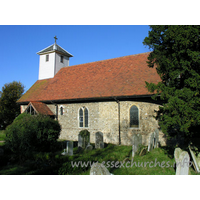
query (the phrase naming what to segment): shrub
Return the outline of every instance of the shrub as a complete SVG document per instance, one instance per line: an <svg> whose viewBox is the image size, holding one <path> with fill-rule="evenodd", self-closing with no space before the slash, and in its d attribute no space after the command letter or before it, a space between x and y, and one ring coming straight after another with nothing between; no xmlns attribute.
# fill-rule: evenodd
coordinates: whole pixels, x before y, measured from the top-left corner
<svg viewBox="0 0 200 200"><path fill-rule="evenodd" d="M15 122L22 120L25 116L30 116L30 115L26 113L23 113L19 115L12 121Z"/></svg>
<svg viewBox="0 0 200 200"><path fill-rule="evenodd" d="M47 116L41 115L32 116L24 113L18 116L11 125L8 126L5 131L6 135L5 146L9 149L14 153L15 153L23 157L25 157L30 156L31 152L36 151L40 152L51 151L55 149L55 146L60 133L61 128L59 123L56 121Z"/></svg>
<svg viewBox="0 0 200 200"><path fill-rule="evenodd" d="M85 130L80 131L80 135L83 137L89 137L90 136L90 132L89 131L85 129Z"/></svg>

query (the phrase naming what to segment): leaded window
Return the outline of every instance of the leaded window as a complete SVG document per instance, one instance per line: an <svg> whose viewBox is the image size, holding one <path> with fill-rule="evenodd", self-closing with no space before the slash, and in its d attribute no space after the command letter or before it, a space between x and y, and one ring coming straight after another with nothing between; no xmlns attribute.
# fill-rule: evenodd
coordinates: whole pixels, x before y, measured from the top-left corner
<svg viewBox="0 0 200 200"><path fill-rule="evenodd" d="M88 109L86 107L84 110L84 121L85 127L88 127Z"/></svg>
<svg viewBox="0 0 200 200"><path fill-rule="evenodd" d="M60 115L63 115L63 107L60 107Z"/></svg>
<svg viewBox="0 0 200 200"><path fill-rule="evenodd" d="M138 107L134 105L134 107L133 105L130 109L130 127L140 128L139 127L139 112Z"/></svg>
<svg viewBox="0 0 200 200"><path fill-rule="evenodd" d="M86 108L80 108L79 113L79 127L88 127L88 109Z"/></svg>
<svg viewBox="0 0 200 200"><path fill-rule="evenodd" d="M83 112L82 107L79 111L79 126L82 127L83 127Z"/></svg>

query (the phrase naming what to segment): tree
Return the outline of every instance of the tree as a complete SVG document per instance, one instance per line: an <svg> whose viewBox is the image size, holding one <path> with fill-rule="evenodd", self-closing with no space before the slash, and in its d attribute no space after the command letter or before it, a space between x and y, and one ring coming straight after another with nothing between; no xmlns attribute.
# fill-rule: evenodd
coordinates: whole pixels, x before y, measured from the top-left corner
<svg viewBox="0 0 200 200"><path fill-rule="evenodd" d="M24 91L24 86L19 82L13 81L12 83L6 84L2 87L2 92L0 92L0 128L6 128L7 125L11 124L14 119L20 114L20 107L16 102L22 95Z"/></svg>
<svg viewBox="0 0 200 200"><path fill-rule="evenodd" d="M31 115L26 113L22 113L24 114L21 114L15 119L11 125L7 126L6 130L5 131L6 136L5 143L6 148L10 150L12 152L21 160L23 160L27 158L31 158L29 156L33 155L33 152L48 152L56 150L57 144L57 140L60 134L61 128L59 122L53 119L48 116L42 115Z"/></svg>
<svg viewBox="0 0 200 200"><path fill-rule="evenodd" d="M200 26L172 26L162 25L160 26L150 26L151 30L149 32L148 37L145 38L143 44L148 46L152 51L149 56L147 62L149 67L156 67L157 72L161 78L162 81L157 84L150 83L146 83L148 90L155 93L153 99L159 98L164 101L163 106L160 106L156 117L163 132L170 138L184 138L186 146L191 142L197 141L196 138L200 136L198 132L200 125Z"/></svg>

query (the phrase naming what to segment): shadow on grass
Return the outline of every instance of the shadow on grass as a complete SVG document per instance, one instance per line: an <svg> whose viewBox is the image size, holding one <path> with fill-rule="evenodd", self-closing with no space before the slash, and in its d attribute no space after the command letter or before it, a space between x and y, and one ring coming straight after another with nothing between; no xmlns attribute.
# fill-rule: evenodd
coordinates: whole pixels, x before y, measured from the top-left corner
<svg viewBox="0 0 200 200"><path fill-rule="evenodd" d="M171 146L161 146L160 149L162 149L164 152L164 154L167 154L169 158L173 159L174 157L174 153L175 147Z"/></svg>
<svg viewBox="0 0 200 200"><path fill-rule="evenodd" d="M78 146L74 147L74 156L62 156L61 154L63 150L62 147L62 143L59 143L59 151L55 152L37 153L33 156L33 159L26 160L24 163L14 163L8 166L3 166L0 170L0 174L13 174L42 175L59 175L57 174L85 175L90 173L91 166L90 165L83 167L80 166L72 168L71 161L76 162L80 161L83 162L88 163L88 161L101 163L104 161L115 161L123 161L126 157L126 162L131 161L132 146L121 146L110 144L106 145L105 149L94 149L90 151L86 151L78 152ZM132 167L126 168L108 167L109 172L116 174L122 174L126 175L137 174L174 174L174 169L170 168L165 168L155 167L151 168L147 167ZM133 161L140 162L146 162L154 161L156 157L158 162L164 161L168 161L173 162L173 154L174 150L169 147L162 147L159 149L155 149L143 156L135 156Z"/></svg>

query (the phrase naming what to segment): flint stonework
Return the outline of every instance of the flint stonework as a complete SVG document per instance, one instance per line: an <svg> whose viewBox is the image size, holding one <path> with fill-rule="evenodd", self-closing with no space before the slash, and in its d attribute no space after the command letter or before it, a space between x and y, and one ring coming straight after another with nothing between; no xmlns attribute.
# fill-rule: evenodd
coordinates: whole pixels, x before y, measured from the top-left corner
<svg viewBox="0 0 200 200"><path fill-rule="evenodd" d="M79 123L78 114L80 108L84 106L88 109L88 127L87 129L90 133L90 142L95 144L95 135L98 131L103 133L103 142L106 143L119 144L119 128L118 107L118 103L114 102L100 102L72 103L68 104L66 103L58 104L58 107L62 105L64 108L64 114L62 115L58 114L58 120L62 127L62 130L59 139L66 140L78 141L78 135L83 128L79 127ZM159 110L159 105L151 103L146 102L134 101L120 101L120 119L121 145L132 145L132 139L133 135L139 133L142 135L143 145L148 145L149 139L149 134L153 132L158 127L158 123L154 117L155 113L154 110ZM139 128L131 128L130 125L129 112L132 105L136 105L139 109ZM165 138L163 133L159 131L159 141L161 145L165 145ZM48 104L47 105L54 114L56 114L56 110L55 105ZM21 105L22 110L26 109L27 105Z"/></svg>

